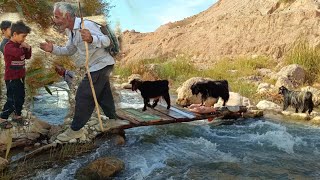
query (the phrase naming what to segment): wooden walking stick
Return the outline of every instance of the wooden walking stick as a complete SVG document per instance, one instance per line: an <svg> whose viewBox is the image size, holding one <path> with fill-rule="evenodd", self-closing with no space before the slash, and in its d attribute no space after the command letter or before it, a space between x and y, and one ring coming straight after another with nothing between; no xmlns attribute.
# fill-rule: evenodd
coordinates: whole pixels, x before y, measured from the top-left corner
<svg viewBox="0 0 320 180"><path fill-rule="evenodd" d="M94 87L91 76L89 68L89 56L88 43L85 41L84 40L86 51L86 69L92 92L92 93L94 100L96 109L98 116L98 118L100 126L102 132L104 131L102 122L100 112L99 106L96 95ZM78 6L81 19L81 28L84 29L84 22L82 13L81 8L80 0L78 0Z"/></svg>

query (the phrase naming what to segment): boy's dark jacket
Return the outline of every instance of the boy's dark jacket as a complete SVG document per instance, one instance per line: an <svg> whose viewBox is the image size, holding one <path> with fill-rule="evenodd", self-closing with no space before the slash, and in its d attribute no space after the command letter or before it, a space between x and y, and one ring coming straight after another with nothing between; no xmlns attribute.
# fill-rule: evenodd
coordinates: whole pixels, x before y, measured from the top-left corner
<svg viewBox="0 0 320 180"><path fill-rule="evenodd" d="M11 80L23 78L25 77L26 70L25 69L25 59L30 59L32 51L27 49L28 48L21 48L19 43L16 43L10 40L5 46L4 50L5 70L5 74L4 79L7 80Z"/></svg>

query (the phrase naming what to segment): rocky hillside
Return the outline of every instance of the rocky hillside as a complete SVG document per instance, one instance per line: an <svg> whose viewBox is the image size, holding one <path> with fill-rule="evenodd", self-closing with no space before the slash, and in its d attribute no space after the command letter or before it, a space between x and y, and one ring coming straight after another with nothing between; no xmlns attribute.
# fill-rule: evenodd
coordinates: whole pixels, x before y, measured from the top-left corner
<svg viewBox="0 0 320 180"><path fill-rule="evenodd" d="M177 22L165 24L158 28L155 32L149 33L140 33L132 31L125 31L123 35L123 53L122 62L127 62L138 59L158 57L165 55L172 55L183 54L190 55L195 62L208 62L216 60L222 57L233 57L241 55L247 55L251 56L260 55L266 55L277 59L282 57L292 46L293 42L300 38L307 40L312 46L316 46L320 45L319 29L320 22L319 21L320 12L317 1L313 0L293 0L293 2L285 3L281 0L220 0L204 12Z"/></svg>

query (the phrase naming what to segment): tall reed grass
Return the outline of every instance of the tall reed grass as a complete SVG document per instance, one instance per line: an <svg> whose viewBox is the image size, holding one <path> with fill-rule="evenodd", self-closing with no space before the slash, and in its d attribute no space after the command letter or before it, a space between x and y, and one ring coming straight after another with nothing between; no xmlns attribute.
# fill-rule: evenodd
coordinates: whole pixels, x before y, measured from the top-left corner
<svg viewBox="0 0 320 180"><path fill-rule="evenodd" d="M297 41L294 45L291 51L289 51L287 55L285 57L285 63L289 65L290 64L298 64L302 66L303 66L306 71L306 83L312 85L315 81L319 80L320 70L320 50L312 47L305 41Z"/></svg>

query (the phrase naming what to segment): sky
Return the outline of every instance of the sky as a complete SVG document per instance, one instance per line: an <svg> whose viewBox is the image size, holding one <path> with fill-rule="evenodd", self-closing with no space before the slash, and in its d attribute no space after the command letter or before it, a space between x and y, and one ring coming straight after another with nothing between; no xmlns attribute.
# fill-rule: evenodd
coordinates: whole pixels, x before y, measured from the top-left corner
<svg viewBox="0 0 320 180"><path fill-rule="evenodd" d="M122 31L127 30L131 30L133 29L139 32L151 32L155 31L158 27L169 22L177 21L196 14L207 9L218 1L216 0L112 0L111 4L115 6L111 9L109 21L111 21L113 28L118 21L121 27Z"/></svg>

